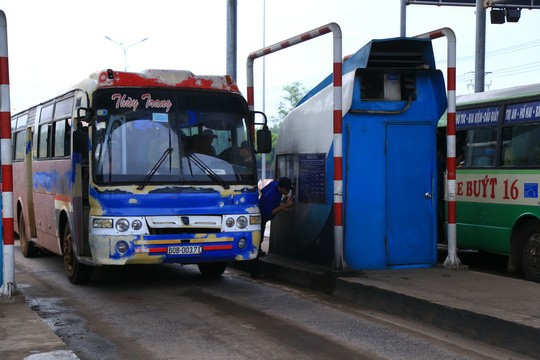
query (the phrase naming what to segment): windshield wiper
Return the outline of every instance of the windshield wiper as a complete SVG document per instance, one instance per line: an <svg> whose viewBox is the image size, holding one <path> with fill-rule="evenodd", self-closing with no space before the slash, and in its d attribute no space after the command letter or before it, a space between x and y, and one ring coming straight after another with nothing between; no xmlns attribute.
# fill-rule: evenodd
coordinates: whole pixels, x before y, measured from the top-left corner
<svg viewBox="0 0 540 360"><path fill-rule="evenodd" d="M148 183L157 171L166 158L166 157L172 153L173 149L172 147L168 147L158 160L146 176L142 182L137 188L137 190L142 190Z"/></svg>
<svg viewBox="0 0 540 360"><path fill-rule="evenodd" d="M188 156L188 160L190 160L202 171L213 180L220 185L225 189L229 189L230 185L227 183L217 174L205 163L201 160L194 154L190 152L186 152L187 156Z"/></svg>

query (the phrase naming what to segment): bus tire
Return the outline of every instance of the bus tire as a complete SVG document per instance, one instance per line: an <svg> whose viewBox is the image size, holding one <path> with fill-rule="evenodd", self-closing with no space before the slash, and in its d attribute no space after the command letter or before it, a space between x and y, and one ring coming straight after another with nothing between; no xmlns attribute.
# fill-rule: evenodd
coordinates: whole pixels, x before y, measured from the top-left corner
<svg viewBox="0 0 540 360"><path fill-rule="evenodd" d="M21 213L18 220L19 230L19 234L20 248L21 252L24 257L29 258L35 257L39 254L40 250L36 247L34 243L30 241L26 232L26 228L25 224L24 215Z"/></svg>
<svg viewBox="0 0 540 360"><path fill-rule="evenodd" d="M227 264L226 262L215 262L211 263L204 263L198 264L198 267L203 276L209 278L217 278L221 276L224 272L226 270Z"/></svg>
<svg viewBox="0 0 540 360"><path fill-rule="evenodd" d="M69 224L66 224L64 231L63 251L64 265L65 271L69 281L74 284L83 284L89 281L92 271L92 267L88 265L80 263L77 259L76 255L73 248L73 243Z"/></svg>
<svg viewBox="0 0 540 360"><path fill-rule="evenodd" d="M540 282L540 221L535 220L526 223L523 229L520 250L520 263L523 274L529 280L537 282Z"/></svg>

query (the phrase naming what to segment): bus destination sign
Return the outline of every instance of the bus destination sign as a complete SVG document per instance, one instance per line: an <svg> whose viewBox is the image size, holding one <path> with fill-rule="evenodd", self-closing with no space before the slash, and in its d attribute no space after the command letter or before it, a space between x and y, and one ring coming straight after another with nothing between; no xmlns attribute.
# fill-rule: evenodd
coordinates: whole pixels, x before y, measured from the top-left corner
<svg viewBox="0 0 540 360"><path fill-rule="evenodd" d="M535 102L530 102L511 105L506 106L504 122L519 122L540 121L540 100Z"/></svg>
<svg viewBox="0 0 540 360"><path fill-rule="evenodd" d="M462 110L457 112L456 117L456 127L463 127L485 125L492 125L497 123L499 117L500 109L499 107L487 107L489 108L472 109Z"/></svg>

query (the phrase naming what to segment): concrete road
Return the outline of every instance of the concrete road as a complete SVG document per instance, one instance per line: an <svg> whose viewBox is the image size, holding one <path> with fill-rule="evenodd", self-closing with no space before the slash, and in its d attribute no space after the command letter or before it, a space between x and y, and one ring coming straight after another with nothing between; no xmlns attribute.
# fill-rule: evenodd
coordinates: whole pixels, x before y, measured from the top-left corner
<svg viewBox="0 0 540 360"><path fill-rule="evenodd" d="M80 359L325 359L524 359L519 355L498 349L411 321L372 311L321 294L291 287L277 282L254 280L233 269L228 270L220 280L205 281L194 266L163 265L112 267L96 268L90 285L76 286L69 283L63 272L62 259L53 255L25 260L16 249L16 282L30 305Z"/></svg>

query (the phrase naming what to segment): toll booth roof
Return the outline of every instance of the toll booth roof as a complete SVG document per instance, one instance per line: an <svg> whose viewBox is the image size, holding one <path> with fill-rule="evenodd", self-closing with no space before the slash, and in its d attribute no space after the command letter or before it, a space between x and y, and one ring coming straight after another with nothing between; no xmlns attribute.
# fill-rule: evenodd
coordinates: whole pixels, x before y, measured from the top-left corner
<svg viewBox="0 0 540 360"><path fill-rule="evenodd" d="M346 74L357 69L408 70L418 69L435 70L435 60L433 54L432 43L430 39L405 38L393 38L391 39L375 39L371 41L355 53L347 57L343 64L342 74ZM333 76L331 73L329 76L307 93L304 97L298 104L298 106L326 87L332 84Z"/></svg>

